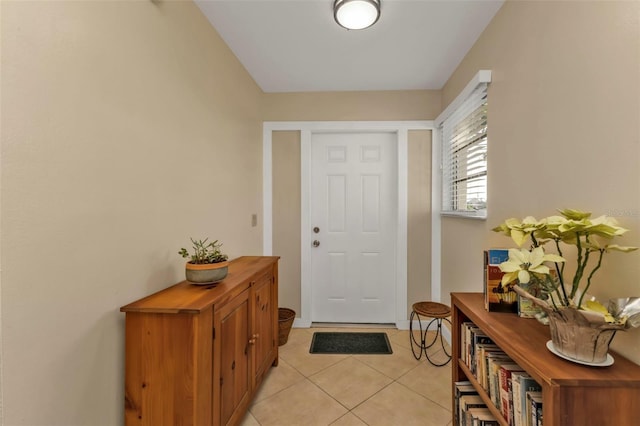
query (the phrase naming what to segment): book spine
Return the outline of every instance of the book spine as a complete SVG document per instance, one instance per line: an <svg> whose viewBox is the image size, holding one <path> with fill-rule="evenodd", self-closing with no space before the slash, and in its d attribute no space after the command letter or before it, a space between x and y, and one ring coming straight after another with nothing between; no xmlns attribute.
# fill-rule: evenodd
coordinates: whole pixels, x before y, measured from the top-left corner
<svg viewBox="0 0 640 426"><path fill-rule="evenodd" d="M523 377L521 380L520 400L521 408L521 426L527 426L527 409L526 411L527 403L527 394L530 392L540 392L542 388L533 378L529 377Z"/></svg>
<svg viewBox="0 0 640 426"><path fill-rule="evenodd" d="M483 285L484 301L485 309L489 312L489 298L490 294L488 293L489 289L488 282L488 275L489 255L489 251L485 250L483 252L483 264L484 268L483 275Z"/></svg>
<svg viewBox="0 0 640 426"><path fill-rule="evenodd" d="M508 388L507 384L508 376L507 378L508 372L503 365L500 369L499 375L500 379L500 403L499 407L503 418L509 422L509 415Z"/></svg>
<svg viewBox="0 0 640 426"><path fill-rule="evenodd" d="M515 422L514 418L513 393L513 382L512 375L511 373L507 379L508 395L508 419L510 426L514 426L514 422Z"/></svg>
<svg viewBox="0 0 640 426"><path fill-rule="evenodd" d="M522 413L521 409L522 405L520 396L521 394L521 382L522 374L513 374L512 377L513 408L514 413L513 416L513 426L522 426Z"/></svg>

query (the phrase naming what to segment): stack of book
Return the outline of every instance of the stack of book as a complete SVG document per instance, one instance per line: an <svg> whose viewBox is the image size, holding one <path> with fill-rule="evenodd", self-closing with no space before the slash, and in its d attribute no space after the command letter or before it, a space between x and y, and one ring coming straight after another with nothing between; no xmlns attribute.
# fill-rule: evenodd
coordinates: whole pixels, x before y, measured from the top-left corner
<svg viewBox="0 0 640 426"><path fill-rule="evenodd" d="M483 348L483 345L493 345L493 341L479 328L475 326L472 322L465 322L462 324L461 337L461 348L463 360L469 368L472 373L477 376L477 371L479 367L479 356L476 352Z"/></svg>
<svg viewBox="0 0 640 426"><path fill-rule="evenodd" d="M504 274L499 267L500 264L508 260L508 249L501 249L494 248L483 251L484 273L483 279L484 285L484 297L485 309L491 312L507 312L518 313L519 317L534 318L539 311L530 299L525 298L516 294L512 287L515 283L529 292L530 288L529 285L520 283L517 280L511 284L503 286L501 281ZM551 271L552 275L555 275L555 271Z"/></svg>
<svg viewBox="0 0 640 426"><path fill-rule="evenodd" d="M530 391L526 393L527 405L527 410L525 414L526 420L525 426L542 426L543 422L542 413L542 396L541 392Z"/></svg>
<svg viewBox="0 0 640 426"><path fill-rule="evenodd" d="M477 327L471 322L463 322L461 326L460 335L461 358L507 423L512 426L542 426L542 400L540 396L541 386ZM456 382L456 397L457 417L462 421L455 424L468 426L463 415L465 408L479 408L465 406L476 399L467 396L466 391L473 395L473 385L470 389L464 386L466 382L460 382L460 390ZM465 398L465 400L458 403L458 398Z"/></svg>
<svg viewBox="0 0 640 426"><path fill-rule="evenodd" d="M500 264L508 260L508 250L504 249L491 249L483 251L484 275L484 291L485 309L491 312L507 312L518 313L517 295L512 288L501 284L501 280L504 274L499 267Z"/></svg>
<svg viewBox="0 0 640 426"><path fill-rule="evenodd" d="M500 424L487 407L471 383L467 381L455 382L455 402L454 425L459 426L491 426Z"/></svg>

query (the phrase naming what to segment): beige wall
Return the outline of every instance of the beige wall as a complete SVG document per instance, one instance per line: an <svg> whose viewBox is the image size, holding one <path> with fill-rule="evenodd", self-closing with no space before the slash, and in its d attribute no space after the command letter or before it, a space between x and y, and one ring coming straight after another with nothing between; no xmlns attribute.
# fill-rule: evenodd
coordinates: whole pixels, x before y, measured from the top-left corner
<svg viewBox="0 0 640 426"><path fill-rule="evenodd" d="M436 91L389 91L385 92L344 92L277 94L265 94L265 121L325 121L428 120L436 117L440 109L440 93ZM299 317L301 313L300 238L300 132L274 132L272 136L273 178L273 254L281 256L279 305L294 309ZM407 304L408 310L414 301L430 299L431 189L431 131L410 131L408 142L409 191L408 226Z"/></svg>
<svg viewBox="0 0 640 426"><path fill-rule="evenodd" d="M479 69L493 69L493 79L489 91L489 205L487 222L448 218L442 222L442 269L443 299L447 301L449 291L481 291L482 249L493 246L510 246L511 241L489 230L506 218L530 215L541 217L553 214L557 208L577 208L614 216L626 227L632 230L620 243L640 246L640 22L640 2L566 2L508 1L498 13L443 89L443 106L447 105ZM602 298L639 295L640 252L629 254L610 254L605 259L605 265L596 277L593 293ZM615 335L613 347L640 364L640 329ZM460 268L461 259L468 267Z"/></svg>
<svg viewBox="0 0 640 426"><path fill-rule="evenodd" d="M279 269L279 306L295 310L298 318L301 313L301 194L300 131L277 131L272 133L272 152L273 164L272 189L272 215L273 219L272 236L273 254L280 256Z"/></svg>
<svg viewBox="0 0 640 426"><path fill-rule="evenodd" d="M230 256L261 253L261 226L251 228L251 214L261 212L261 131L260 90L193 3L168 1L2 2L2 58L2 158L2 344L4 425L115 425L123 423L124 317L118 307L183 279L183 261L176 253L192 237L220 238Z"/></svg>
<svg viewBox="0 0 640 426"><path fill-rule="evenodd" d="M273 93L265 94L264 101L264 121L341 121L428 120L436 118L440 111L441 105L441 91L427 90L411 90L405 91L336 92L284 93Z"/></svg>
<svg viewBox="0 0 640 426"><path fill-rule="evenodd" d="M419 301L431 300L431 182L432 169L431 164L432 132L423 130L408 131L408 189L407 256L407 312L411 312L412 304Z"/></svg>

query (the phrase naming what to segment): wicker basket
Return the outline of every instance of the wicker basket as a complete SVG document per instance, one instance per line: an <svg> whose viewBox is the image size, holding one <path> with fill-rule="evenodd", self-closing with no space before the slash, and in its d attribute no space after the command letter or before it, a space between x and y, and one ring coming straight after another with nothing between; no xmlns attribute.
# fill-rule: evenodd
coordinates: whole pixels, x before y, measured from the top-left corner
<svg viewBox="0 0 640 426"><path fill-rule="evenodd" d="M293 324L294 319L296 314L294 310L286 308L278 308L279 320L279 347L287 343L288 337Z"/></svg>

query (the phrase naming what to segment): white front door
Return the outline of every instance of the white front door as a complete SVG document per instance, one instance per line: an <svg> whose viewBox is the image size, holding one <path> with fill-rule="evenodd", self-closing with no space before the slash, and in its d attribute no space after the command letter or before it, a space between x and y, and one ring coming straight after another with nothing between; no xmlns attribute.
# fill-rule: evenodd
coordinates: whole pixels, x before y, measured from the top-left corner
<svg viewBox="0 0 640 426"><path fill-rule="evenodd" d="M313 133L311 139L311 192L310 196L311 218L311 268L312 309L311 320L315 322L384 323L395 323L397 204L397 133Z"/></svg>

